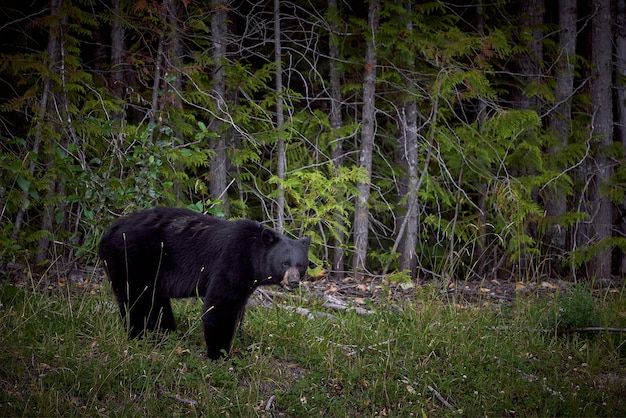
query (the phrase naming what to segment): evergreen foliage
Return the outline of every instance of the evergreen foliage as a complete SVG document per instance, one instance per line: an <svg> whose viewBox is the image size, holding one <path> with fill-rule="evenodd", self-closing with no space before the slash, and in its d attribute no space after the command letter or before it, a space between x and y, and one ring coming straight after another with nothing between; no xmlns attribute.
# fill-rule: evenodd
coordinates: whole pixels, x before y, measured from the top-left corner
<svg viewBox="0 0 626 418"><path fill-rule="evenodd" d="M587 226L593 214L586 179L598 154L615 161L614 176L600 188L618 208L624 202L624 170L621 166L622 144L606 148L592 135L588 92L580 88L570 100L574 110L567 139L544 122L552 107L558 105L551 70L546 69L545 82L526 82L515 74L520 57L528 52L529 31L517 34L514 4L501 0L489 8L438 2L412 4L382 1L377 35L376 138L371 179L358 165L363 86L365 38L369 32L366 11L361 2L343 2L334 12L324 2L281 2L284 123L276 129L276 66L273 60L272 8L250 0L228 5L229 30L223 62L214 62L210 40L212 12L204 1L120 2L117 8L100 1L54 0L7 9L0 31L6 40L0 59L1 94L0 117L0 262L35 257L38 263L51 258L50 242L62 246L63 255L89 261L103 229L118 215L157 204L183 206L230 217L246 217L273 223L279 218L275 203L282 186L286 200L286 232L295 236L313 234L315 260L319 267L329 268L331 243L337 238L348 251L354 245L351 237L357 183L371 184L368 271L376 275L399 270L403 219L409 205L418 205L416 254L419 278L495 277L503 271L538 277L545 259L556 253L571 274L584 273L588 261L604 249L614 250L616 270L624 257L623 237L615 236L595 243ZM343 126L331 127L328 47L339 48ZM404 106L414 101L417 111L417 178L408 178L407 150L402 148ZM210 164L218 138L224 141L228 187L220 198L210 197ZM557 193L567 199L565 212L548 217L545 203ZM545 37L545 66L558 57L561 48L553 37ZM286 179L277 178L278 138L285 142ZM568 231L567 244L555 252L551 239L555 227ZM582 87L590 68L583 54L573 60ZM519 108L513 99L517 91L537 101L534 108ZM216 97L214 70L223 68L225 97ZM332 160L331 150L341 142L341 162ZM115 30L121 31L124 45L111 45ZM559 26L553 21L534 29L547 31ZM123 57L121 64L113 61L115 51ZM331 22L340 31L330 33Z"/></svg>

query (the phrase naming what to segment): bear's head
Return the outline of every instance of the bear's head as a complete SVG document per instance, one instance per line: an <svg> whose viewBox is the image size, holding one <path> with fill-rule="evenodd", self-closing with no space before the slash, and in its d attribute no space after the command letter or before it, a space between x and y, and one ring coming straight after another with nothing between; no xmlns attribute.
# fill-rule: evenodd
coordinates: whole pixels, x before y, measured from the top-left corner
<svg viewBox="0 0 626 418"><path fill-rule="evenodd" d="M261 285L278 284L288 289L291 289L298 286L300 281L305 275L308 265L308 252L311 240L310 237L299 240L294 240L267 228L263 228L261 234L262 249L264 261L262 280L257 284Z"/></svg>

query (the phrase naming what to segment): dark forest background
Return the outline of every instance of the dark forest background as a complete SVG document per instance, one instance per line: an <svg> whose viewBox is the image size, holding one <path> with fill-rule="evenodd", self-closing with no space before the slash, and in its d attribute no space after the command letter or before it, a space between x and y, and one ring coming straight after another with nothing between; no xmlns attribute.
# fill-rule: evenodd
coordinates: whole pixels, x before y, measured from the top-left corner
<svg viewBox="0 0 626 418"><path fill-rule="evenodd" d="M19 2L0 0L0 263L17 262L42 267L55 263L95 263L95 246L111 221L128 212L156 205L187 206L219 216L256 219L291 236L313 236L313 263L335 276L385 275L396 281L513 278L520 281L559 278L575 281L620 278L626 273L625 138L626 13L624 0L560 1L325 1L61 0Z"/></svg>

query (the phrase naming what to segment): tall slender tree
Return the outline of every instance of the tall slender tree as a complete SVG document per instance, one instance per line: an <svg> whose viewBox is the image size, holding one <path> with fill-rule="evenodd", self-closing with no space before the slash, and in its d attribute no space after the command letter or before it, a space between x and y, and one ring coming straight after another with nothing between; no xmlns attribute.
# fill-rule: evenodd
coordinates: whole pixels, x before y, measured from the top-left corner
<svg viewBox="0 0 626 418"><path fill-rule="evenodd" d="M533 91L541 82L541 64L543 53L542 41L543 35L541 29L543 23L544 9L544 0L524 0L520 2L519 26L520 34L520 41L522 45L527 50L520 56L520 74L522 78L520 85L522 89L526 88L526 92L522 91L517 98L518 105L522 109L529 109L538 107L538 100Z"/></svg>
<svg viewBox="0 0 626 418"><path fill-rule="evenodd" d="M330 96L330 111L329 116L331 128L334 135L338 135L343 125L342 115L341 74L339 67L339 12L337 4L337 0L328 0L329 27L329 74ZM344 244L345 236L339 228L333 241L332 264L333 274L335 278L340 279L344 278ZM336 174L343 163L344 158L343 149L343 139L338 136L331 139L331 157ZM342 216L338 215L334 218L340 225L344 225Z"/></svg>
<svg viewBox="0 0 626 418"><path fill-rule="evenodd" d="M277 144L277 176L279 180L277 197L276 202L277 217L276 224L276 228L281 234L284 230L285 196L283 182L285 178L286 161L285 140L283 134L284 114L283 105L284 107L283 85L281 30L280 0L274 0L274 48L276 71L276 92L277 96L276 109L276 129L278 133Z"/></svg>
<svg viewBox="0 0 626 418"><path fill-rule="evenodd" d="M556 58L556 86L554 94L555 105L549 115L549 123L553 133L555 143L548 149L549 159L553 170L559 173L546 189L546 195L545 204L547 217L552 219L552 225L548 233L549 243L556 254L560 256L566 251L566 230L557 220L567 212L567 194L559 179L565 169L561 156L567 147L571 129L571 103L574 92L574 63L575 59L577 8L576 0L560 0L558 9L559 31L559 48ZM551 265L558 269L560 262L557 258Z"/></svg>
<svg viewBox="0 0 626 418"><path fill-rule="evenodd" d="M399 206L404 213L399 218L399 229L397 235L400 253L399 266L401 270L409 272L411 278L416 278L417 260L416 248L417 244L419 203L418 192L419 187L418 158L417 104L414 97L408 97L402 107L402 114L399 119L400 123L399 130L399 144L401 155L401 159L406 169L406 187L402 196ZM408 82L407 91L413 86Z"/></svg>
<svg viewBox="0 0 626 418"><path fill-rule="evenodd" d="M375 103L376 81L376 68L377 62L376 39L379 23L379 10L380 6L378 0L370 0L369 4L364 73L363 90L363 100L361 118L362 122L358 165L365 168L371 179L372 169L372 162L376 129L376 107ZM361 277L366 270L366 260L368 248L369 218L369 212L370 182L362 182L357 184L359 194L356 199L354 225L354 242L355 250L353 263L354 276Z"/></svg>
<svg viewBox="0 0 626 418"><path fill-rule="evenodd" d="M224 121L227 110L225 69L228 64L226 55L227 49L227 24L228 12L231 6L231 2L222 0L212 0L211 35L213 65L212 70L212 93L215 105L215 110L208 127L211 132L217 133L216 137L211 138L210 146L213 153L210 164L210 196L213 201L221 200L221 206L225 215L228 216L229 210L227 191L227 169L226 140L228 132L227 126Z"/></svg>
<svg viewBox="0 0 626 418"><path fill-rule="evenodd" d="M29 134L29 138L31 155L29 159L28 170L29 177L34 177L39 163L37 160L42 149L42 138L44 134L44 123L50 105L51 97L53 93L53 86L52 82L53 78L59 78L54 73L58 68L58 54L60 31L58 27L51 23L48 29L49 33L45 59L50 72L44 74L42 78L42 84L40 88L40 96L38 100L38 106L35 120L30 122L34 125ZM26 211L30 205L29 189L23 186L21 196L21 202L16 214L11 235L12 240L17 240L18 235L23 223ZM52 22L58 21L59 10L61 5L61 0L52 0L50 6L50 17ZM39 251L39 262L43 255L43 251Z"/></svg>
<svg viewBox="0 0 626 418"><path fill-rule="evenodd" d="M163 87L163 65L165 64L166 42L165 24L167 13L167 6L162 9L161 18L162 25L158 25L157 34L158 38L157 45L157 50L153 51L153 55L152 59L154 64L153 77L153 81L151 91L151 105L148 111L150 125L154 126L162 121L162 116L160 112L163 104L159 97ZM153 140L153 130L150 133L150 139Z"/></svg>
<svg viewBox="0 0 626 418"><path fill-rule="evenodd" d="M111 5L111 70L113 83L112 90L114 97L118 99L123 99L125 91L124 78L125 66L124 62L125 46L124 38L125 32L122 22L122 13L121 0L112 0Z"/></svg>
<svg viewBox="0 0 626 418"><path fill-rule="evenodd" d="M600 243L612 237L613 210L609 197L604 189L608 184L613 173L612 161L607 152L611 147L613 142L613 112L611 95L612 75L612 56L613 46L611 31L606 29L611 27L611 0L592 0L593 11L592 22L592 55L591 62L593 70L591 99L593 108L592 121L592 135L598 139L593 160L591 162L594 173L591 195L592 212L591 217L593 237L591 237L594 243ZM609 278L611 273L611 248L603 248L594 256L590 265L591 269L590 274L599 279Z"/></svg>
<svg viewBox="0 0 626 418"><path fill-rule="evenodd" d="M615 131L616 140L622 145L622 162L626 155L626 0L617 0L615 20L615 60L616 76L615 91L616 91L614 107L616 112ZM620 206L621 220L618 226L622 237L626 237L626 196ZM626 275L626 256L623 251L620 254L619 274L623 276Z"/></svg>
<svg viewBox="0 0 626 418"><path fill-rule="evenodd" d="M487 272L487 253L488 249L487 242L487 205L486 192L488 187L484 179L480 179L477 188L479 192L479 196L477 200L477 235L476 244L473 248L473 259L475 263L475 271L479 277L484 277ZM483 0L480 0L476 6L477 30L481 36L485 36L485 24ZM479 100L477 122L480 127L482 127L486 118L487 106L485 100Z"/></svg>
<svg viewBox="0 0 626 418"><path fill-rule="evenodd" d="M398 206L399 213L398 218L399 227L397 233L395 246L400 252L399 266L401 270L409 272L411 278L416 278L417 259L416 248L417 244L419 203L418 194L419 183L418 174L418 134L417 119L418 115L416 99L413 93L416 89L416 82L410 76L416 74L415 67L415 57L412 49L408 47L404 64L407 77L405 81L407 94L399 106L401 113L398 118L398 161L405 169L405 178L401 181ZM412 2L408 1L404 7L406 11L406 21L405 26L407 39L414 40L412 16Z"/></svg>
<svg viewBox="0 0 626 418"><path fill-rule="evenodd" d="M66 154L70 142L79 150L79 140L75 134L70 107L70 82L69 77L76 65L72 65L72 58L68 52L68 48L71 44L69 31L70 23L70 15L69 10L73 6L58 0L52 0L52 12L54 17L51 21L51 32L57 32L53 37L56 45L49 45L49 55L53 75L57 80L52 90L52 103L55 108L48 108L50 119L48 128L55 132L44 145L44 172L50 173L47 179L47 185L40 230L47 232L41 236L38 243L38 251L35 258L35 263L39 264L47 259L50 240L57 218L57 214L64 214L65 201L58 198L64 195L64 186L58 175L57 153Z"/></svg>
<svg viewBox="0 0 626 418"><path fill-rule="evenodd" d="M617 129L615 133L617 139L622 145L626 152L626 0L617 0L614 31L615 35L615 65L617 80L615 87L616 95L616 102L615 106L616 114L616 125Z"/></svg>

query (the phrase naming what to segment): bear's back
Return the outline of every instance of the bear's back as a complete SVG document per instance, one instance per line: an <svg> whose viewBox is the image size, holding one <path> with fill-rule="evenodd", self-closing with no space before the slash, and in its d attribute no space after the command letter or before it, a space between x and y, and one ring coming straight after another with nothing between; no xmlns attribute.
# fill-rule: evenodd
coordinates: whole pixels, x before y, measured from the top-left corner
<svg viewBox="0 0 626 418"><path fill-rule="evenodd" d="M185 260L192 256L214 260L225 256L229 258L235 255L248 252L260 242L261 233L265 228L255 221L249 220L230 220L202 214L188 209L161 207L155 207L127 215L113 224L102 239L100 255L106 259L115 252L119 256L122 251L138 254L153 254L160 253L163 247L167 256L174 257L178 260Z"/></svg>

